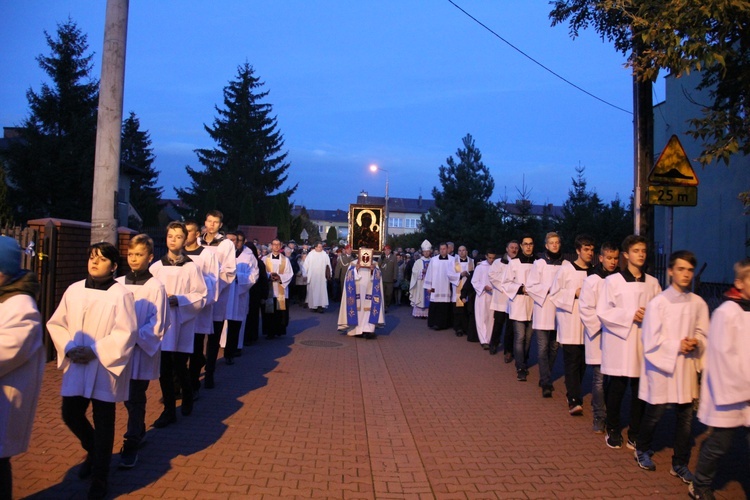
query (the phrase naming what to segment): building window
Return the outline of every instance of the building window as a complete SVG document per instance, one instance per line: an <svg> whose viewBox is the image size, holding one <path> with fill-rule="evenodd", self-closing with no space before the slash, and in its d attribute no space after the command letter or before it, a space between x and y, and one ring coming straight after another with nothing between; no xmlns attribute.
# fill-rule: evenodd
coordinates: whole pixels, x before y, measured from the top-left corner
<svg viewBox="0 0 750 500"><path fill-rule="evenodd" d="M397 218L389 217L389 227L398 228L402 227L402 220L401 218Z"/></svg>
<svg viewBox="0 0 750 500"><path fill-rule="evenodd" d="M408 219L405 219L405 225L404 227L412 229L414 229L418 228L419 223L419 219L410 218L406 218Z"/></svg>
<svg viewBox="0 0 750 500"><path fill-rule="evenodd" d="M318 225L318 232L322 234L325 234L325 227L322 225Z"/></svg>

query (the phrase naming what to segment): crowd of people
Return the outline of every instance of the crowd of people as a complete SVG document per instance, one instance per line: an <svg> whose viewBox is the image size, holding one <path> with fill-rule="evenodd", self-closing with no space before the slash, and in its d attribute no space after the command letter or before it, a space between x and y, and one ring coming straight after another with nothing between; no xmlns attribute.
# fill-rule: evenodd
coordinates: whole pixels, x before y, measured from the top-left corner
<svg viewBox="0 0 750 500"><path fill-rule="evenodd" d="M736 263L734 284L710 321L707 303L690 291L697 258L689 251L676 251L669 257L667 290L644 271L648 248L644 237L630 236L619 246L604 242L595 256L595 240L583 234L575 238L575 259L563 259L559 234L547 233L542 253L535 253L535 239L528 235L507 244L503 256L488 248L483 254L449 242L438 244L436 255L426 239L418 250L384 247L379 258L364 250L355 255L348 245L326 249L322 242L300 246L275 239L267 245L246 241L243 232L222 232L223 214L210 210L203 224L193 221L169 223L166 238L167 253L154 263L154 243L148 235L138 234L129 241L126 273L118 273L119 252L111 243L97 243L88 248L88 277L70 286L47 324L62 374L62 418L87 453L77 476L91 479L89 498L104 498L115 436L115 406L122 401L129 415L117 466L135 468L146 433L147 390L151 380L159 380L163 410L152 426L163 429L178 421L177 401L181 418L189 417L200 392L217 386L216 366L222 346L224 362L229 365L263 334L267 339L286 335L291 303L325 314L331 302L339 302L337 325L340 333L372 340L393 305L408 304L412 315L434 330L452 329L455 335L477 343L492 356L502 351L504 363L515 363L515 380L527 382L531 344L536 338L540 395L550 399L555 389L551 374L561 344L569 416L584 415L582 382L587 368L593 373L591 408L593 433L602 434L607 447L632 449L636 465L650 472L656 470L651 447L658 424L668 406L674 406L677 423L670 474L687 483L692 498L712 498L711 486L720 458L730 447L736 430L750 437L750 259ZM0 498L12 497L10 457L27 450L41 381L43 358L41 319L33 299L39 288L33 275L20 269L21 251L14 239L0 236L0 386L10 397L0 401ZM700 397L698 419L713 429L703 443L695 475L688 469L694 401ZM622 438L622 404L629 388L631 397L626 440ZM93 423L86 416L92 406Z"/></svg>

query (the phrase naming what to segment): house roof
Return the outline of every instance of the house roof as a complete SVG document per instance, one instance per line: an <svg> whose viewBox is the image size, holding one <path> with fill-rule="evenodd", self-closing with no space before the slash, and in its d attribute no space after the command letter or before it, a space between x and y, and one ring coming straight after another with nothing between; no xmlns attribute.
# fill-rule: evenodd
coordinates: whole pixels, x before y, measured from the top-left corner
<svg viewBox="0 0 750 500"><path fill-rule="evenodd" d="M391 213L397 212L406 213L425 213L436 205L433 199L425 199L420 196L419 198L409 198L389 197L388 202L388 211ZM374 205L385 205L385 197L372 196L360 194L357 198L357 204Z"/></svg>

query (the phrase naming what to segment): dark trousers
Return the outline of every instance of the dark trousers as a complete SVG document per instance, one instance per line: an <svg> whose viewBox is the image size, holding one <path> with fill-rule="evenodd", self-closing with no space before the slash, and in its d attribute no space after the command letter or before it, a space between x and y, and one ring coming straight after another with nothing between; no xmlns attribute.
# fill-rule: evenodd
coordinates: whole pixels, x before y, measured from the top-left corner
<svg viewBox="0 0 750 500"><path fill-rule="evenodd" d="M92 460L92 474L95 479L107 481L114 441L116 406L114 402L106 402L95 399L90 399L79 396L63 396L62 401L62 417L64 422L79 440L83 448ZM90 402L92 406L93 427L85 414Z"/></svg>
<svg viewBox="0 0 750 500"><path fill-rule="evenodd" d="M260 308L261 306L260 301L260 297L257 295L254 296L251 291L249 308L246 320L246 324L245 335L243 343L245 345L250 345L258 341L259 335Z"/></svg>
<svg viewBox="0 0 750 500"><path fill-rule="evenodd" d="M645 403L638 398L639 378L634 378L622 376L607 376L605 379L605 391L606 413L605 425L608 431L620 433L622 429L620 418L623 398L629 385L630 388L630 419L628 433L628 439L632 441L637 441L640 429L643 413L645 409Z"/></svg>
<svg viewBox="0 0 750 500"><path fill-rule="evenodd" d="M12 500L12 470L10 461L10 457L0 458L0 500Z"/></svg>
<svg viewBox="0 0 750 500"><path fill-rule="evenodd" d="M693 402L682 404L675 404L676 418L677 423L675 431L674 450L672 458L672 466L684 465L687 466L689 462L691 449L690 443L691 437L691 427L693 416ZM640 431L636 442L638 451L646 452L651 449L654 434L658 423L669 405L670 404L661 404L653 405L647 403L641 423Z"/></svg>
<svg viewBox="0 0 750 500"><path fill-rule="evenodd" d="M286 330L289 320L289 313L288 309L284 310L279 310L278 305L278 300L274 297L274 311L269 313L264 311L263 316L263 332L266 337L271 338L278 336L282 336L286 335ZM289 301L287 300L286 306L289 307Z"/></svg>
<svg viewBox="0 0 750 500"><path fill-rule="evenodd" d="M537 336L538 354L539 374L540 378L539 385L543 388L552 388L551 372L556 361L559 344L556 339L556 330L534 330Z"/></svg>
<svg viewBox="0 0 750 500"><path fill-rule="evenodd" d="M710 488L711 484L717 473L720 460L730 449L734 441L744 435L748 448L750 448L750 427L744 427L724 428L710 427L708 435L702 444L694 476L695 478L693 484L696 489L701 489Z"/></svg>
<svg viewBox="0 0 750 500"><path fill-rule="evenodd" d="M238 348L239 338L242 322L235 320L227 320L227 330L226 343L224 351L224 358L231 359L236 356Z"/></svg>
<svg viewBox="0 0 750 500"><path fill-rule="evenodd" d="M500 343L503 332L508 316L507 312L501 311L494 311L493 315L494 317L494 321L493 328L490 341L490 345L497 347ZM511 351L506 351L504 346L504 352L512 352L512 345L511 347ZM506 338L507 336L507 328L506 330Z"/></svg>
<svg viewBox="0 0 750 500"><path fill-rule="evenodd" d="M206 334L196 333L194 337L194 347L192 352L189 357L189 367L188 367L191 384L193 391L200 389L200 374L202 369L206 364L207 359L204 353L204 347Z"/></svg>
<svg viewBox="0 0 750 500"><path fill-rule="evenodd" d="M454 303L453 308L453 324L454 330L457 335L462 335L467 333L469 329L469 319L468 308L465 304L463 307L457 307Z"/></svg>
<svg viewBox="0 0 750 500"><path fill-rule="evenodd" d="M163 397L164 410L171 413L175 413L176 401L174 380L176 376L182 390L182 397L183 405L192 407L193 392L188 370L187 363L189 357L189 353L171 352L162 351L160 373L159 381Z"/></svg>
<svg viewBox="0 0 750 500"><path fill-rule="evenodd" d="M383 281L382 285L383 291L383 296L384 304L386 309L390 307L392 303L394 284L393 282L387 282Z"/></svg>
<svg viewBox="0 0 750 500"><path fill-rule="evenodd" d="M585 350L584 345L565 344L562 346L563 350L565 381L568 403L570 405L582 405L582 383L584 376L586 367L585 358Z"/></svg>
<svg viewBox="0 0 750 500"><path fill-rule="evenodd" d="M529 355L532 336L534 332L531 321L514 321L514 350L515 366L517 371L523 370L527 372Z"/></svg>
<svg viewBox="0 0 750 500"><path fill-rule="evenodd" d="M146 393L149 386L149 380L139 380L131 379L129 386L129 399L125 402L125 406L128 413L128 418L126 432L124 435L124 447L130 449L136 449L145 434L146 430L145 420L147 399Z"/></svg>

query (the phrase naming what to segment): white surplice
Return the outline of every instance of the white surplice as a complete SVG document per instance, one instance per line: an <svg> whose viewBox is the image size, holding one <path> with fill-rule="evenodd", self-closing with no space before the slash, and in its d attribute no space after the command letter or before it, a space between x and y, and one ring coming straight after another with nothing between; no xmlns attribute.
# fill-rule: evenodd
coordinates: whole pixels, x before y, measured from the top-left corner
<svg viewBox="0 0 750 500"><path fill-rule="evenodd" d="M445 259L440 259L439 255L431 258L424 280L423 286L425 290L434 290L430 295L430 302L443 303L451 302L453 287L458 285L460 273L456 272L454 262L454 257L449 256Z"/></svg>
<svg viewBox="0 0 750 500"><path fill-rule="evenodd" d="M643 358L643 350L641 336L641 325L634 322L634 316L640 307L645 307L651 299L660 293L661 289L656 279L648 274L644 274L645 282L627 282L622 272L607 277L602 285L603 291L597 304L597 314L602 324L602 355L601 372L606 375L636 378L640 377Z"/></svg>
<svg viewBox="0 0 750 500"><path fill-rule="evenodd" d="M577 345L584 345L583 325L580 316L578 304L579 299L576 295L587 275L587 270L577 269L570 261L564 261L554 279L550 290L549 299L556 307L557 340L560 344Z"/></svg>
<svg viewBox="0 0 750 500"><path fill-rule="evenodd" d="M485 259L476 266L471 283L476 292L475 307L475 320L478 337L481 344L489 344L492 333L494 322L494 315L491 307L493 292L485 289L486 286L492 286L489 279L490 264Z"/></svg>
<svg viewBox="0 0 750 500"><path fill-rule="evenodd" d="M169 324L162 340L161 351L168 352L193 353L196 318L203 306L206 299L207 289L201 273L193 261L186 262L181 265L166 265L160 260L150 266L149 270L154 277L161 281L165 288L168 296L176 296L179 305L169 307Z"/></svg>
<svg viewBox="0 0 750 500"><path fill-rule="evenodd" d="M130 379L139 380L155 380L160 377L161 342L169 322L169 308L166 291L163 285L157 278L152 277L142 285L125 283L125 275L116 279L120 283L134 295L138 330L138 334L131 358L132 370Z"/></svg>
<svg viewBox="0 0 750 500"><path fill-rule="evenodd" d="M550 264L543 258L538 258L533 264L527 278L526 290L528 294L534 301L532 324L533 329L544 330L555 330L555 316L556 308L554 303L550 299L549 294L555 277L561 266Z"/></svg>
<svg viewBox="0 0 750 500"><path fill-rule="evenodd" d="M307 278L307 291L306 300L309 309L314 309L320 307L327 307L329 304L327 286L327 276L331 276L331 270L330 257L323 251L312 250L308 253L303 265Z"/></svg>
<svg viewBox="0 0 750 500"><path fill-rule="evenodd" d="M743 426L750 427L750 311L745 311L740 305L728 299L714 311L710 323L698 414L698 419L706 425L723 428L730 428Z"/></svg>
<svg viewBox="0 0 750 500"><path fill-rule="evenodd" d="M533 305L533 300L528 294L518 294L519 291L526 283L528 275L533 265L532 263L523 262L517 257L509 262L502 281L502 288L510 300L508 306L509 319L517 321L528 321L532 319Z"/></svg>
<svg viewBox="0 0 750 500"><path fill-rule="evenodd" d="M596 311L597 303L601 298L603 289L602 285L604 280L599 274L592 274L585 279L581 286L581 291L578 302L579 315L584 329L585 360L587 365L600 365L602 359L601 336L601 322L598 317Z"/></svg>
<svg viewBox="0 0 750 500"><path fill-rule="evenodd" d="M206 302L196 318L195 331L198 334L213 334L213 307L219 296L219 264L215 256L215 252L207 247L201 246L194 251L184 252L196 265L200 270L205 282L207 290Z"/></svg>
<svg viewBox="0 0 750 500"><path fill-rule="evenodd" d="M648 303L642 324L643 349L645 361L642 365L638 398L651 404L677 403L681 404L690 403L699 396L698 375L700 368L700 360L705 346L709 323L709 308L703 299L692 293L683 293L670 286ZM699 345L694 351L686 355L680 353L681 341L686 338L696 339Z"/></svg>
<svg viewBox="0 0 750 500"><path fill-rule="evenodd" d="M61 396L76 396L108 402L122 402L128 398L131 365L130 360L137 336L138 327L133 294L118 282L105 290L84 287L86 281L82 280L69 286L56 310L47 323L47 328L57 353L57 367L63 370ZM85 364L71 362L65 353L76 347L90 347L97 358Z"/></svg>
<svg viewBox="0 0 750 500"><path fill-rule="evenodd" d="M509 264L501 259L496 259L490 267L488 274L489 281L493 288L492 298L490 307L493 311L508 312L509 299L502 287L502 283L503 277Z"/></svg>

